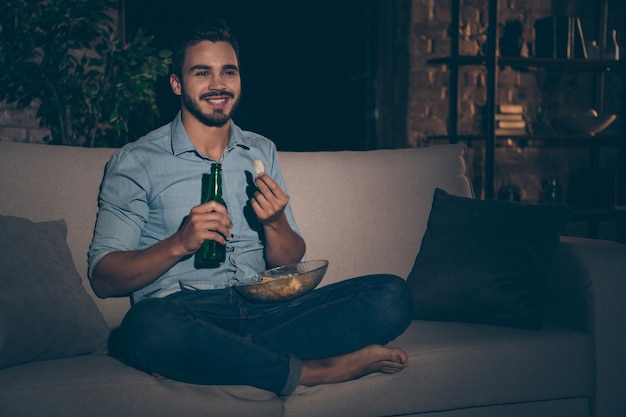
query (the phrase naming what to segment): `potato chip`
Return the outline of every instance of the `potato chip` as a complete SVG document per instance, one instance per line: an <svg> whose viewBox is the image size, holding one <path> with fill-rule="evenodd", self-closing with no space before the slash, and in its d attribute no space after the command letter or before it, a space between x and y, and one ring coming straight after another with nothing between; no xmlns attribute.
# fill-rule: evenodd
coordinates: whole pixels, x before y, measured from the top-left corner
<svg viewBox="0 0 626 417"><path fill-rule="evenodd" d="M264 172L265 172L265 168L263 162L260 160L256 159L253 161L255 172L256 170L256 174L259 175Z"/></svg>

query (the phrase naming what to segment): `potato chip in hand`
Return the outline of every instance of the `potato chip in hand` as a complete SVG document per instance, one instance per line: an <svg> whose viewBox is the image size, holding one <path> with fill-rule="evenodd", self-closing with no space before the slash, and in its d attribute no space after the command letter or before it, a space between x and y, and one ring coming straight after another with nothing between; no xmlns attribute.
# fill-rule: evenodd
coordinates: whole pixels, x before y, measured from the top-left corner
<svg viewBox="0 0 626 417"><path fill-rule="evenodd" d="M264 172L265 172L265 168L263 162L260 160L256 159L253 161L255 172L256 170L256 174L259 175Z"/></svg>

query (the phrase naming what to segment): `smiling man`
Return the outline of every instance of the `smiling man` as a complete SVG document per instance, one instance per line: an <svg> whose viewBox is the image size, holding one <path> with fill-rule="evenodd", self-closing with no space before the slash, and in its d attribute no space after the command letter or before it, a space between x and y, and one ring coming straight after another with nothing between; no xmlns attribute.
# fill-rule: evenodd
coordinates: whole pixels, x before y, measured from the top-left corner
<svg viewBox="0 0 626 417"><path fill-rule="evenodd" d="M185 34L175 43L170 84L174 93L180 96L181 110L174 120L114 153L107 165L99 196L99 209L89 256L89 274L94 291L102 297L131 295L133 304L119 328L111 334L111 353L129 364L153 374L197 384L247 384L288 396L298 384L311 385L341 382L373 372L396 373L407 367L408 356L400 349L382 346L403 332L411 320L411 299L404 279L389 275L369 275L322 287L295 300L271 304L255 304L244 299L232 287L238 283L246 283L266 268L297 262L304 258L305 245L291 210L274 143L261 135L240 129L231 119L241 95L238 47L225 22L212 19ZM200 205L201 179L215 162L223 166L223 197L227 206L211 201ZM207 239L226 245L226 260L216 268L200 269L194 266L193 255ZM255 175L254 160L262 160L266 171Z"/></svg>

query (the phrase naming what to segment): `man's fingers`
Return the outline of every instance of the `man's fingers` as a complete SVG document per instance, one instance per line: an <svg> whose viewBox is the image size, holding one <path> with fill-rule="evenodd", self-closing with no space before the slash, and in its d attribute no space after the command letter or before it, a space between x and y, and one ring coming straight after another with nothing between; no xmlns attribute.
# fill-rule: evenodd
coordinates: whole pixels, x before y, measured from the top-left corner
<svg viewBox="0 0 626 417"><path fill-rule="evenodd" d="M281 198L284 194L282 190L278 184L268 175L264 173L258 176L255 183L257 187L261 192L265 194L269 192L278 198Z"/></svg>

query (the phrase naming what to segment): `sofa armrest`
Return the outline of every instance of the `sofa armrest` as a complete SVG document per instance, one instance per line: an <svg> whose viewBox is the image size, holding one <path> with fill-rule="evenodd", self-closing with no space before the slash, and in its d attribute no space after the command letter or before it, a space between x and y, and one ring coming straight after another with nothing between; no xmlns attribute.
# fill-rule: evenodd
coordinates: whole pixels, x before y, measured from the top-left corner
<svg viewBox="0 0 626 417"><path fill-rule="evenodd" d="M596 381L595 416L619 416L626 408L626 397L622 394L626 383L626 330L623 325L623 321L626 317L626 245L609 241L570 237L562 237L554 259L546 293L546 322L565 326L588 332L594 337L596 368Z"/></svg>

